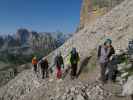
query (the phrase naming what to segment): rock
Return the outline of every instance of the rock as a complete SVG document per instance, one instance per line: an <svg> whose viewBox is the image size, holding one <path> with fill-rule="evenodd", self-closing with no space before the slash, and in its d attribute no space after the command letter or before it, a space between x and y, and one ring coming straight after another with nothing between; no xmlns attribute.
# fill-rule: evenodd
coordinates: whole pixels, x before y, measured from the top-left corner
<svg viewBox="0 0 133 100"><path fill-rule="evenodd" d="M81 8L80 17L80 28L81 28L86 25L86 24L91 23L104 14L106 13L104 12L108 12L110 8L112 8L117 5L121 2L124 0L120 0L116 2L116 0L112 0L108 2L105 1L107 0L102 0L100 4L99 1L95 1L95 5L94 3L93 0L83 0ZM109 3L111 2L112 3L111 6L106 6L106 7L101 4L110 5ZM99 8L95 9L95 6L102 7L104 8L101 9ZM124 27L119 27L118 30L122 30L123 28ZM93 31L91 32L95 34L96 32L97 31ZM100 14L96 14L97 11L97 13L100 12L98 13L103 12ZM111 27L110 29L112 29Z"/></svg>
<svg viewBox="0 0 133 100"><path fill-rule="evenodd" d="M53 79L49 79L49 82L53 82L54 80Z"/></svg>
<svg viewBox="0 0 133 100"><path fill-rule="evenodd" d="M129 95L129 96L133 94L133 76L131 76L127 79L129 80L124 84L123 89L123 93L121 94L125 95Z"/></svg>
<svg viewBox="0 0 133 100"><path fill-rule="evenodd" d="M64 94L62 97L62 100L66 100L67 98L66 94L65 96Z"/></svg>
<svg viewBox="0 0 133 100"><path fill-rule="evenodd" d="M69 96L67 100L73 100L73 97L71 96Z"/></svg>
<svg viewBox="0 0 133 100"><path fill-rule="evenodd" d="M129 69L133 67L133 65L132 64L128 64L127 66L126 64L126 69Z"/></svg>
<svg viewBox="0 0 133 100"><path fill-rule="evenodd" d="M85 100L83 96L80 94L78 95L77 96L77 100Z"/></svg>
<svg viewBox="0 0 133 100"><path fill-rule="evenodd" d="M72 87L71 90L71 92L75 92L75 87Z"/></svg>
<svg viewBox="0 0 133 100"><path fill-rule="evenodd" d="M127 72L124 73L120 76L123 78L127 76L128 75L130 74Z"/></svg>
<svg viewBox="0 0 133 100"><path fill-rule="evenodd" d="M71 90L67 88L66 89L66 93L69 94L70 94Z"/></svg>

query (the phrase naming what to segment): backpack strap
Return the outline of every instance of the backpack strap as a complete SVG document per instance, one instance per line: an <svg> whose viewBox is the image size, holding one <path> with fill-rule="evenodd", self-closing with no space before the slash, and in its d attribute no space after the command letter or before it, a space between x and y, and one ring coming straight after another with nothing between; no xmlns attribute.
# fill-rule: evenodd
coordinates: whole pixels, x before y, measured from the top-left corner
<svg viewBox="0 0 133 100"><path fill-rule="evenodd" d="M103 46L99 45L98 50L97 58L98 56L98 59L101 55L101 47Z"/></svg>

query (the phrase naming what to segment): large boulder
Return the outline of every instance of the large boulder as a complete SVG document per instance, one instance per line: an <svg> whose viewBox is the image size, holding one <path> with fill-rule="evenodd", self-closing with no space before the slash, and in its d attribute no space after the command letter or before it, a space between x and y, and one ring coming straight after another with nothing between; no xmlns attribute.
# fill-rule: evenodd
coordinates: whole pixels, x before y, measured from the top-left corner
<svg viewBox="0 0 133 100"><path fill-rule="evenodd" d="M123 95L133 95L133 87L132 89L133 83L133 76L130 76L125 84L124 83L123 90Z"/></svg>

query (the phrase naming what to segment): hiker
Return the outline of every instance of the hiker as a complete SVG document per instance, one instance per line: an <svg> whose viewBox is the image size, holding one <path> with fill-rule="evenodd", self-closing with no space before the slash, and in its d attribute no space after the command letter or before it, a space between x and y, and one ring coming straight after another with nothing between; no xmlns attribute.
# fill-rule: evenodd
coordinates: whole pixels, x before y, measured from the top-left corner
<svg viewBox="0 0 133 100"><path fill-rule="evenodd" d="M115 53L113 46L110 44L112 44L112 40L111 39L107 39L104 43L104 44L99 46L98 51L98 55L97 56L100 64L101 70L101 80L104 84L106 82L108 78L106 77L106 73L109 62L112 55L113 54Z"/></svg>
<svg viewBox="0 0 133 100"><path fill-rule="evenodd" d="M63 58L61 52L58 52L58 53L55 58L55 62L54 62L56 66L57 73L56 74L57 79L60 79L62 76L62 67L64 70L64 63Z"/></svg>
<svg viewBox="0 0 133 100"><path fill-rule="evenodd" d="M37 57L33 57L32 62L32 63L34 70L35 74L37 71L37 64L38 62Z"/></svg>
<svg viewBox="0 0 133 100"><path fill-rule="evenodd" d="M70 58L71 70L71 78L74 79L75 78L77 74L77 70L79 58L79 55L76 49L77 48L73 48L70 54Z"/></svg>
<svg viewBox="0 0 133 100"><path fill-rule="evenodd" d="M42 79L47 78L48 78L48 70L49 66L48 61L46 58L43 58L40 63L41 67L41 69Z"/></svg>

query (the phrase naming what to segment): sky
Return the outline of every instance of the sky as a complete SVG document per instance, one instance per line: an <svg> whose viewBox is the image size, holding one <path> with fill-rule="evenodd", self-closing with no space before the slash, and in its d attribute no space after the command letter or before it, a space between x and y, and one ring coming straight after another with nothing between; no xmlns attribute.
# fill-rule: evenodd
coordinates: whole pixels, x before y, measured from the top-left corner
<svg viewBox="0 0 133 100"><path fill-rule="evenodd" d="M65 33L70 33L75 31L77 26L79 25L80 15L81 0L0 0L0 34L4 34L15 33L17 29L22 28L26 28L30 30L41 32L50 32L61 31Z"/></svg>

